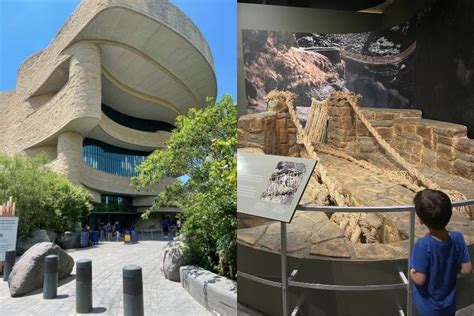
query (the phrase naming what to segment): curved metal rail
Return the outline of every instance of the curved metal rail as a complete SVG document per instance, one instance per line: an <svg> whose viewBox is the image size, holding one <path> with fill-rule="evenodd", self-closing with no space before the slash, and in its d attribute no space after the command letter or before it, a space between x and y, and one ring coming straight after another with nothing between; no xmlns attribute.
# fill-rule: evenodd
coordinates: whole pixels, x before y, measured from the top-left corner
<svg viewBox="0 0 474 316"><path fill-rule="evenodd" d="M340 285L313 283L295 281L298 270L293 270L290 276L286 278L287 268L287 246L286 223L281 222L281 260L282 264L281 279L282 282L277 282L262 278L238 271L238 276L249 279L253 281L275 287L280 287L282 290L283 315L288 316L289 312L287 298L287 289L289 286L312 289L338 291L377 291L407 289L407 316L413 315L412 292L412 282L403 271L399 271L399 276L403 283L370 285ZM376 207L357 207L325 206L307 204L298 206L296 210L305 211L318 211L327 213L342 212L364 212L368 213L373 212L410 212L409 252L411 254L413 249L415 233L415 209L413 205L388 206ZM452 202L452 207L458 207L474 205L474 199L457 201ZM299 310L300 306L296 306L292 314ZM405 315L404 310L399 310L399 315ZM409 256L408 258L407 272L409 269Z"/></svg>

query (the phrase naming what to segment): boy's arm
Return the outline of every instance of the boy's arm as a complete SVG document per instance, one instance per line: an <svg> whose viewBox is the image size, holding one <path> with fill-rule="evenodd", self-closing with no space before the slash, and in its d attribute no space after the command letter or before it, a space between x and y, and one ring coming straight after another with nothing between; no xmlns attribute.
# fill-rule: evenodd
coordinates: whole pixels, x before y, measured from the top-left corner
<svg viewBox="0 0 474 316"><path fill-rule="evenodd" d="M470 274L472 271L472 265L467 247L462 234L458 232L458 238L461 245L461 250L462 248L461 255L461 268L459 272L461 274L465 274L463 275Z"/></svg>
<svg viewBox="0 0 474 316"><path fill-rule="evenodd" d="M461 267L460 274L462 274L466 275L471 274L472 270L472 265L471 261L467 261L469 262L462 263Z"/></svg>
<svg viewBox="0 0 474 316"><path fill-rule="evenodd" d="M426 280L426 276L424 273L418 272L413 268L411 268L410 271L410 276L414 283L420 286L424 284Z"/></svg>
<svg viewBox="0 0 474 316"><path fill-rule="evenodd" d="M415 243L413 251L411 255L409 267L410 267L410 272L409 270L410 277L416 285L420 286L426 283L426 276L429 271L429 255L426 243L421 240L419 240Z"/></svg>

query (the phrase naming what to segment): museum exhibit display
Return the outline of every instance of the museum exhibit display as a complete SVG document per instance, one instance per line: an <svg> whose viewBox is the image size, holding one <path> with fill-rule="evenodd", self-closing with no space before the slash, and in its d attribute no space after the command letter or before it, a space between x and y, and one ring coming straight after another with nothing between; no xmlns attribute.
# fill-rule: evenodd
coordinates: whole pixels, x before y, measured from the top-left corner
<svg viewBox="0 0 474 316"><path fill-rule="evenodd" d="M307 315L411 315L410 286L407 279L407 258L415 240L428 232L427 228L414 221L413 200L415 193L425 188L443 190L457 203L447 229L462 232L472 257L474 250L474 88L472 76L474 46L474 7L468 0L454 3L432 0L409 5L406 1L389 1L371 13L356 12L362 9L323 6L324 1L306 1L316 4L297 7L271 5L239 4L239 104L238 143L239 151L314 159L318 162L294 216L286 231L289 284L286 305L281 289L286 281L281 278L281 238L280 223L239 213L238 246L238 270L248 276L238 278L239 302L242 306L265 314L286 315L292 312ZM457 310L474 304L471 296L474 280L471 276L458 279ZM348 207L351 212L343 212L342 207Z"/></svg>

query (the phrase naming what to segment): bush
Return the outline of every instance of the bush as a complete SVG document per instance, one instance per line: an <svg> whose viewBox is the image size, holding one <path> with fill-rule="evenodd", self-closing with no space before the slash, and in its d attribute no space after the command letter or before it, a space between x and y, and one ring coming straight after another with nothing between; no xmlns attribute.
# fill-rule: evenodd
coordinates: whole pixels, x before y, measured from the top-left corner
<svg viewBox="0 0 474 316"><path fill-rule="evenodd" d="M139 167L139 174L133 181L136 188L140 189L157 183L167 176L187 176L185 181L177 181L167 187L163 192L159 192L153 207L166 206L178 206L182 211L179 215L183 223L182 232L185 237L185 254L188 262L216 272L222 275L229 274L232 278L236 268L236 133L237 115L236 108L230 96L224 96L220 103L208 98L206 109L190 109L186 115L179 116L176 122L177 128L173 131L165 149L154 151Z"/></svg>
<svg viewBox="0 0 474 316"><path fill-rule="evenodd" d="M5 202L11 195L16 203L16 211L19 218L19 228L18 235L20 239L27 239L35 229L46 229L61 235L64 231L75 229L81 219L89 215L91 208L91 197L89 192L81 187L75 185L65 178L48 169L45 165L45 159L43 155L32 158L23 158L19 156L11 157L0 155L0 203Z"/></svg>

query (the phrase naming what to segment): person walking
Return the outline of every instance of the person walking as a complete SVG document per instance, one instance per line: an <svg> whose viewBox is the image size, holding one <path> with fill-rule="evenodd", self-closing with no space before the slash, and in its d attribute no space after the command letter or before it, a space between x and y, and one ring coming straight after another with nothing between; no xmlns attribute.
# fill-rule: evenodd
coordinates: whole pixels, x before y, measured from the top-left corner
<svg viewBox="0 0 474 316"><path fill-rule="evenodd" d="M178 218L176 222L176 224L177 234L179 235L181 227L181 222L179 218Z"/></svg>
<svg viewBox="0 0 474 316"><path fill-rule="evenodd" d="M162 236L166 239L168 239L169 229L169 222L167 217L165 216L164 216L161 223L163 235L165 236Z"/></svg>

